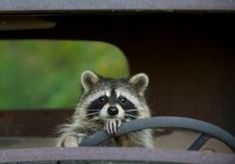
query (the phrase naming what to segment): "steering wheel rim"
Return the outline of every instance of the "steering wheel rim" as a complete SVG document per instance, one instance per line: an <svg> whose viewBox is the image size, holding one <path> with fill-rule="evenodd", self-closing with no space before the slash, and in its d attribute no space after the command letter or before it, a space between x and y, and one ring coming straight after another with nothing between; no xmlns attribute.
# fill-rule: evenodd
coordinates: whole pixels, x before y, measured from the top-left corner
<svg viewBox="0 0 235 164"><path fill-rule="evenodd" d="M128 122L123 123L119 131L116 136L118 136L137 131L145 129L164 128L177 128L191 130L195 131L200 132L203 134L207 134L207 136L206 137L202 135L199 137L199 141L201 136L205 142L200 143L203 145L206 141L208 138L208 136L217 138L225 143L234 150L235 150L235 137L231 134L225 130L217 126L207 122L195 119L183 117L167 116L157 116L159 117L154 117L143 119L139 119ZM83 140L79 145L82 146L94 146L99 145L112 138L112 136L109 136L107 132L104 130L100 130L92 136Z"/></svg>

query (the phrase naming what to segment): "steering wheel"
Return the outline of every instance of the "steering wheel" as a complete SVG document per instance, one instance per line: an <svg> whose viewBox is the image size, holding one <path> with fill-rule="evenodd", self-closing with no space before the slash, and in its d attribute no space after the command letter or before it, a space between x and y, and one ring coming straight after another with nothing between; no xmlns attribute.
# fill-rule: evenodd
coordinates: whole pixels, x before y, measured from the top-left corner
<svg viewBox="0 0 235 164"><path fill-rule="evenodd" d="M191 130L200 132L201 134L188 148L187 150L199 150L206 142L209 138L214 137L222 141L228 145L231 149L235 150L235 137L228 132L221 128L210 123L203 121L189 118L181 117L166 116L162 116L160 117L154 117L143 119L139 119L128 122L123 123L119 131L116 136L118 136L137 131L145 129L164 128L177 128ZM108 133L103 130L100 130L92 136L83 140L79 145L80 146L95 146L100 145L105 142L106 142L112 138L112 136L108 135Z"/></svg>

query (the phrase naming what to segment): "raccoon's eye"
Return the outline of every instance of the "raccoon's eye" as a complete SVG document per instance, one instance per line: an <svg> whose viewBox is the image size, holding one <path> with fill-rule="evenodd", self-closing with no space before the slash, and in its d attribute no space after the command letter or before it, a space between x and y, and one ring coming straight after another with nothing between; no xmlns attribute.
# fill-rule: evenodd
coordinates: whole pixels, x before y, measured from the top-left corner
<svg viewBox="0 0 235 164"><path fill-rule="evenodd" d="M105 103L106 101L106 97L103 96L99 98L99 100L101 103Z"/></svg>
<svg viewBox="0 0 235 164"><path fill-rule="evenodd" d="M126 98L122 97L119 99L121 103L124 103L128 100Z"/></svg>
<svg viewBox="0 0 235 164"><path fill-rule="evenodd" d="M122 96L121 95L118 99L119 103L123 109L127 110L128 109L136 109L135 105L126 98Z"/></svg>

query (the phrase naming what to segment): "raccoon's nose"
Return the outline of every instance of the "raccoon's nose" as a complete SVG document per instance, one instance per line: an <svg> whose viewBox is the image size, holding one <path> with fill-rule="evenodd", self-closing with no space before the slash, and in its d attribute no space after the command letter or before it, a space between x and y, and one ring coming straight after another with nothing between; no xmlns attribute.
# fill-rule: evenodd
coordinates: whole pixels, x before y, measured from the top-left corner
<svg viewBox="0 0 235 164"><path fill-rule="evenodd" d="M114 107L109 107L108 110L108 114L114 116L112 115L117 115L119 111L118 112L118 108Z"/></svg>

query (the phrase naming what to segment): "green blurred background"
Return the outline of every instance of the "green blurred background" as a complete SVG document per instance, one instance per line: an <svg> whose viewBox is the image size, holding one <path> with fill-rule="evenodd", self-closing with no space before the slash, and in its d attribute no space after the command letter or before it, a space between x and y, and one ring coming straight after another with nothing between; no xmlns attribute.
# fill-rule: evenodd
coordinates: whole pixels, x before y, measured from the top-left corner
<svg viewBox="0 0 235 164"><path fill-rule="evenodd" d="M128 76L128 63L122 52L116 47L110 44L99 42L71 41L25 40L16 40L14 41L0 41L0 110L33 109L39 109L44 108L49 109L64 108L74 108L78 100L80 93L80 76L81 72L88 69L96 72L104 76L118 78Z"/></svg>

